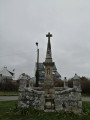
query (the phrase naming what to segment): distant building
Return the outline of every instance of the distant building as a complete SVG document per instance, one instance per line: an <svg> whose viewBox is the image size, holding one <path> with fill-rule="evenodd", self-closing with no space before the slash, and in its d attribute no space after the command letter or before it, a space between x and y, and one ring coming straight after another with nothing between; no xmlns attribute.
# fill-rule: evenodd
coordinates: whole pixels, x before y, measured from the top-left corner
<svg viewBox="0 0 90 120"><path fill-rule="evenodd" d="M4 67L0 72L0 82L5 83L7 81L12 81L14 77L14 70L12 71L10 71L6 68L8 67Z"/></svg>
<svg viewBox="0 0 90 120"><path fill-rule="evenodd" d="M39 83L44 83L45 75L45 68L43 64L44 63L38 63L39 76ZM54 64L52 72L53 78L58 80L61 79L61 75L58 73L55 63Z"/></svg>

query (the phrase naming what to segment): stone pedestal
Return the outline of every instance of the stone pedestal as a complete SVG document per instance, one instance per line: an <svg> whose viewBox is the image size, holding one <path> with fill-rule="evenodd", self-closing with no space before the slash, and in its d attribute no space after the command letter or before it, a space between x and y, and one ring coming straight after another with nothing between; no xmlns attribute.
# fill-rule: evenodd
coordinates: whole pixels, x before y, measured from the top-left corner
<svg viewBox="0 0 90 120"><path fill-rule="evenodd" d="M45 93L50 94L54 94L55 90L54 89L54 84L52 74L52 68L54 64L54 62L50 61L52 62L48 62L47 60L43 63L45 66L45 76L44 85L44 89Z"/></svg>

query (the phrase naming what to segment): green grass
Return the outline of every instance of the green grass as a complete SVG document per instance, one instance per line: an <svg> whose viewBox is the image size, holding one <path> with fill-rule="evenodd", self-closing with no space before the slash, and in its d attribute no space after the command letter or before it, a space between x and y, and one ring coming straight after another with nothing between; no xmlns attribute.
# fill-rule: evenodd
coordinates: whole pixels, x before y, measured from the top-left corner
<svg viewBox="0 0 90 120"><path fill-rule="evenodd" d="M90 120L90 102L83 102L83 109L85 113L77 115L71 112L67 113L62 112L56 113L45 113L41 111L38 110L28 109L23 108L25 109L18 109L17 107L17 103L19 102L15 101L0 101L0 120Z"/></svg>
<svg viewBox="0 0 90 120"><path fill-rule="evenodd" d="M18 95L18 92L5 92L7 91L3 92L0 91L0 96L13 96Z"/></svg>

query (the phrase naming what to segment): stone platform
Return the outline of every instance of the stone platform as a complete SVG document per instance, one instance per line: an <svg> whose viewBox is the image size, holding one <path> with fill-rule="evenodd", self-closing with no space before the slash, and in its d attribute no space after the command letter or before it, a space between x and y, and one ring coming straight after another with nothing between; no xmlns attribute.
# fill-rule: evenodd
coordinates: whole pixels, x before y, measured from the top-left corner
<svg viewBox="0 0 90 120"><path fill-rule="evenodd" d="M19 97L18 106L21 107L33 108L37 109L42 110L45 112L54 112L63 111L61 110L66 111L71 111L75 113L81 113L82 111L82 104L81 95L81 91L78 91L74 88L69 88L65 90L62 91L60 90L54 92L56 93L52 94L46 94L45 91L39 91L42 88L38 88L39 90L35 90L35 86L33 90L33 88L24 88L24 90L19 90Z"/></svg>

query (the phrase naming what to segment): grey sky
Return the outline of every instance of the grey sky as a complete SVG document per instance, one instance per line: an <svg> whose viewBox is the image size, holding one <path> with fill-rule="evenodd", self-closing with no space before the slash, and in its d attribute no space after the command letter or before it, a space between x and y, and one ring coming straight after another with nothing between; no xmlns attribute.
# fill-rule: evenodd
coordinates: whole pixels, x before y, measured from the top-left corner
<svg viewBox="0 0 90 120"><path fill-rule="evenodd" d="M15 69L17 78L20 74L24 72L30 75L31 77L34 76L34 72L36 57L36 47L35 42L39 42L40 56L40 62L44 62L46 56L47 38L45 37L48 32L50 32L54 35L51 39L52 51L53 60L56 64L58 71L61 75L62 77L66 76L67 78L72 77L76 73L81 76L83 76L90 77L90 0L0 0L0 69L2 69L2 67L6 66L10 69L16 68Z"/></svg>

